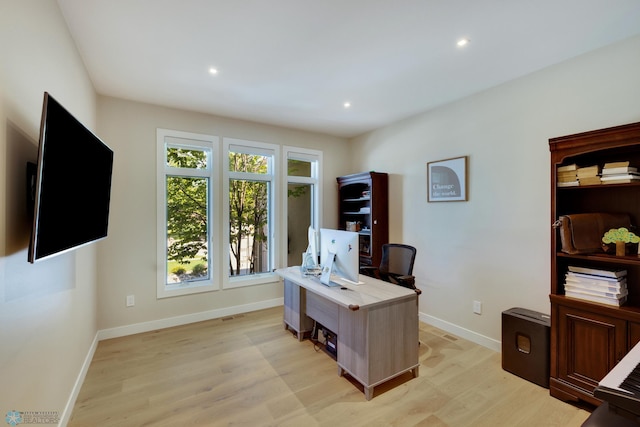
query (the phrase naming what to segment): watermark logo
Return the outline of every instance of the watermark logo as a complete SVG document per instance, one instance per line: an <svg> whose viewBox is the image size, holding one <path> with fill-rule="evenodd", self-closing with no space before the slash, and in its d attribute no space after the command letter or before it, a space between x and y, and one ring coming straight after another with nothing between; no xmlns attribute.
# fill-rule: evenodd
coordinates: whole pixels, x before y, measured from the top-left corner
<svg viewBox="0 0 640 427"><path fill-rule="evenodd" d="M7 424L14 427L20 424L58 424L60 420L59 413L56 411L21 411L11 410L6 413L5 420Z"/></svg>
<svg viewBox="0 0 640 427"><path fill-rule="evenodd" d="M15 426L23 422L22 417L22 416L20 412L14 410L10 410L12 411L7 412L5 419L6 423L12 426Z"/></svg>

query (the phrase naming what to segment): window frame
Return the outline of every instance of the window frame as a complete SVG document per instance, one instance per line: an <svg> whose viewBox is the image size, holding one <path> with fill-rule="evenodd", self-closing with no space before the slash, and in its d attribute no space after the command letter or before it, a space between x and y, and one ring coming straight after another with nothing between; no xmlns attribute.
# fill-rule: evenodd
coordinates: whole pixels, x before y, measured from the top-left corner
<svg viewBox="0 0 640 427"><path fill-rule="evenodd" d="M228 265L229 257L230 239L228 223L230 214L229 197L230 179L242 179L269 182L269 192L268 196L269 210L268 216L269 228L268 247L269 257L269 271L241 276L230 276L225 266L224 273L221 272L223 289L230 289L267 283L277 282L279 278L273 271L280 262L280 245L277 232L282 225L275 220L279 217L279 205L278 201L281 196L278 184L278 172L281 168L280 153L280 146L276 144L224 137L222 142L224 163L222 167L222 217L226 226L223 232L223 239L222 248L225 264ZM228 162L230 151L269 156L271 169L269 174L257 174L229 171Z"/></svg>
<svg viewBox="0 0 640 427"><path fill-rule="evenodd" d="M283 151L282 160L283 166L282 177L282 201L283 221L281 229L280 238L283 243L281 250L281 260L287 260L288 244L287 246L288 215L288 188L289 184L309 184L313 186L312 204L311 211L312 216L311 220L311 224L318 232L322 222L322 211L320 202L322 199L322 187L323 151L291 146L283 146ZM312 177L306 177L291 175L288 174L288 160L292 160L307 161L312 163L311 173Z"/></svg>
<svg viewBox="0 0 640 427"><path fill-rule="evenodd" d="M220 202L218 194L219 182L218 176L220 143L218 137L209 135L157 128L157 173L158 179L157 190L157 278L156 295L157 299L219 290L220 258L218 248L214 246L213 242L219 241L219 217L216 213ZM208 261L209 275L208 279L172 284L167 284L167 213L166 182L168 176L196 177L203 177L209 179L207 212L208 220L208 246L209 250ZM207 169L175 168L167 165L167 151L168 147L202 150L208 153Z"/></svg>

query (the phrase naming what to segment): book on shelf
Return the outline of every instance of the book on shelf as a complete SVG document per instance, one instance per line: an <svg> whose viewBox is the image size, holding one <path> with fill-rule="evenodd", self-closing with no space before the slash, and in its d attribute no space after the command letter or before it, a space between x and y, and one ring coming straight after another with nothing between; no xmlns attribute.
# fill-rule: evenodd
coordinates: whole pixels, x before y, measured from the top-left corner
<svg viewBox="0 0 640 427"><path fill-rule="evenodd" d="M566 278L565 285L565 289L570 288L570 289L588 291L588 292L611 293L619 293L628 289L626 283L606 285L595 284L591 284L580 282L575 282Z"/></svg>
<svg viewBox="0 0 640 427"><path fill-rule="evenodd" d="M568 173L558 174L557 179L557 181L564 182L574 181L578 179L578 178L577 174L573 172L574 173Z"/></svg>
<svg viewBox="0 0 640 427"><path fill-rule="evenodd" d="M631 179L635 178L636 179L640 178L640 173L636 172L629 172L625 173L609 174L602 175L602 179L608 180L619 179Z"/></svg>
<svg viewBox="0 0 640 427"><path fill-rule="evenodd" d="M577 174L579 179L585 177L589 177L596 176L600 174L600 169L599 165L593 165L591 166L581 167L577 169Z"/></svg>
<svg viewBox="0 0 640 427"><path fill-rule="evenodd" d="M585 177L579 178L579 185L598 185L602 184L600 176L593 176L591 177Z"/></svg>
<svg viewBox="0 0 640 427"><path fill-rule="evenodd" d="M571 290L565 290L565 295L569 297L590 301L613 306L620 306L627 302L627 295L622 296L618 298L595 295L580 292L576 292Z"/></svg>
<svg viewBox="0 0 640 427"><path fill-rule="evenodd" d="M584 267L572 266L568 266L569 270L565 275L564 290L566 296L616 306L620 306L626 302L628 294L626 270L603 270Z"/></svg>
<svg viewBox="0 0 640 427"><path fill-rule="evenodd" d="M577 170L571 170L569 171L558 171L557 174L558 178L571 177L577 177Z"/></svg>
<svg viewBox="0 0 640 427"><path fill-rule="evenodd" d="M636 167L625 166L623 167L618 167L608 168L606 167L602 169L602 175L609 175L622 174L637 173L638 171Z"/></svg>
<svg viewBox="0 0 640 427"><path fill-rule="evenodd" d="M595 280L589 278L574 276L568 273L565 277L565 286L572 286L587 289L594 291L596 290L610 292L616 292L627 288L626 277L616 280L611 281Z"/></svg>
<svg viewBox="0 0 640 427"><path fill-rule="evenodd" d="M558 181L557 184L558 187L576 187L580 185L579 181L577 180L573 181L564 182Z"/></svg>
<svg viewBox="0 0 640 427"><path fill-rule="evenodd" d="M614 298L619 299L628 296L628 289L624 288L619 290L611 291L606 291L582 288L577 286L573 286L569 284L565 284L565 292L569 291L569 292L609 298Z"/></svg>
<svg viewBox="0 0 640 427"><path fill-rule="evenodd" d="M577 164L573 163L575 164L564 165L562 166L558 166L557 169L558 172L575 171L578 169Z"/></svg>
<svg viewBox="0 0 640 427"><path fill-rule="evenodd" d="M611 168L626 167L630 166L630 161L620 161L616 162L609 162L604 164L604 168Z"/></svg>
<svg viewBox="0 0 640 427"><path fill-rule="evenodd" d="M627 270L611 270L597 269L585 267L577 266L573 266L569 265L568 268L569 272L586 274L594 276L600 276L606 278L615 278L613 279L621 278L627 275Z"/></svg>
<svg viewBox="0 0 640 427"><path fill-rule="evenodd" d="M626 174L622 175L612 175L602 176L601 180L603 184L624 183L636 182L640 180L640 175L636 174Z"/></svg>
<svg viewBox="0 0 640 427"><path fill-rule="evenodd" d="M616 180L612 180L602 181L601 184L627 184L631 183L638 182L640 181L639 179L618 179Z"/></svg>
<svg viewBox="0 0 640 427"><path fill-rule="evenodd" d="M569 271L565 276L565 280L568 282L579 283L587 285L601 286L608 287L616 287L618 288L626 286L626 276L624 276L617 278L608 277L592 275L592 274L577 273Z"/></svg>

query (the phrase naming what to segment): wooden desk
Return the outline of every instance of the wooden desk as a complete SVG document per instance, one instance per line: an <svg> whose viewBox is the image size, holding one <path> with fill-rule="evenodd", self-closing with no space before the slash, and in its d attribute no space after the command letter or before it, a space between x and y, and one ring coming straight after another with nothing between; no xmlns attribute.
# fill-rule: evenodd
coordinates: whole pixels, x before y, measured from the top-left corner
<svg viewBox="0 0 640 427"><path fill-rule="evenodd" d="M410 370L414 378L419 376L418 347L419 343L417 294L412 290L361 275L360 279L365 284L355 285L344 283L344 288L323 286L316 278L303 277L298 266L275 270L284 280L284 327L293 329L301 340L305 332L311 331L314 319L337 335L337 353L338 373L341 377L346 372L363 385L366 399L372 399L374 387Z"/></svg>

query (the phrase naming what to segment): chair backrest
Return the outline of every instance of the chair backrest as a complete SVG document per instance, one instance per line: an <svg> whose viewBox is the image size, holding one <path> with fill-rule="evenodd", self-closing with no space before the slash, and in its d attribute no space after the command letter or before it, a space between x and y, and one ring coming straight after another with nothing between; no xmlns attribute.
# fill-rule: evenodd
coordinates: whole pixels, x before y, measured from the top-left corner
<svg viewBox="0 0 640 427"><path fill-rule="evenodd" d="M379 271L384 274L412 275L412 272L416 254L416 248L410 245L389 243L382 245L382 257Z"/></svg>

